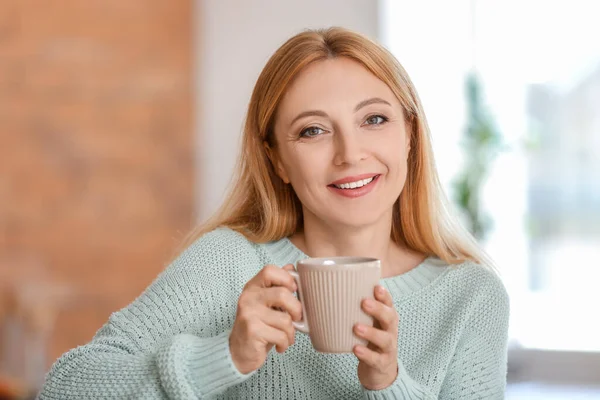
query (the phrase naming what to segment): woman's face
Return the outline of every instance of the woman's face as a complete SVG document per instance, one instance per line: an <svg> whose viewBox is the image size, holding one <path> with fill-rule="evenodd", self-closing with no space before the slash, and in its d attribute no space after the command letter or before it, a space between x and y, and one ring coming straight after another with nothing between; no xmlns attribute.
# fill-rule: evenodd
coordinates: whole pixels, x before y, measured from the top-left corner
<svg viewBox="0 0 600 400"><path fill-rule="evenodd" d="M403 188L407 172L407 160L410 142L401 105L387 85L358 63L347 58L339 57L311 64L297 76L282 99L275 122L275 133L277 144L273 157L278 175L286 182L292 185L303 206L305 220L311 218L331 226L343 225L357 227L372 225L392 217L392 208Z"/></svg>

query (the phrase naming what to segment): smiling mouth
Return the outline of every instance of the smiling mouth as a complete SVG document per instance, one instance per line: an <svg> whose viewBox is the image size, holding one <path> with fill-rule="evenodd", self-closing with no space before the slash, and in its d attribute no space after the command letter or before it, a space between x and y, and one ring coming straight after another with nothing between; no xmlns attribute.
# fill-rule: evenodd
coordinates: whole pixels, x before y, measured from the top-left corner
<svg viewBox="0 0 600 400"><path fill-rule="evenodd" d="M327 186L333 187L338 189L351 190L360 188L368 185L372 183L378 179L380 175L375 175L375 176L368 178L347 183L339 184L331 184Z"/></svg>

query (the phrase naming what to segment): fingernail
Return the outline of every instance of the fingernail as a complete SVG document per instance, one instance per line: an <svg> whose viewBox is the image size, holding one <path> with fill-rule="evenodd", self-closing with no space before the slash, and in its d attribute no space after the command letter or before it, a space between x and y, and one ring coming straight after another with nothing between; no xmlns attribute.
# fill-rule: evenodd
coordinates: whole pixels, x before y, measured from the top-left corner
<svg viewBox="0 0 600 400"><path fill-rule="evenodd" d="M360 324L357 324L356 329L357 332L361 334L364 334L366 330L364 326Z"/></svg>
<svg viewBox="0 0 600 400"><path fill-rule="evenodd" d="M365 307L368 308L373 308L374 306L374 301L370 299L366 299L365 302Z"/></svg>
<svg viewBox="0 0 600 400"><path fill-rule="evenodd" d="M364 352L363 348L359 345L355 346L354 350L356 354L360 354L359 355L364 353Z"/></svg>

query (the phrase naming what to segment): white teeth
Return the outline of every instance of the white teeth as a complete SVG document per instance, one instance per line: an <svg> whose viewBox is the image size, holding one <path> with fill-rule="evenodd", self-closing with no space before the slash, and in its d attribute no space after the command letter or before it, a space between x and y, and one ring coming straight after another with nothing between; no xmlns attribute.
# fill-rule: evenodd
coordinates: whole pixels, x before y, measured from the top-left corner
<svg viewBox="0 0 600 400"><path fill-rule="evenodd" d="M333 185L338 188L343 189L353 189L359 187L361 187L373 181L374 177L369 178L361 180L354 182L346 183L338 185Z"/></svg>

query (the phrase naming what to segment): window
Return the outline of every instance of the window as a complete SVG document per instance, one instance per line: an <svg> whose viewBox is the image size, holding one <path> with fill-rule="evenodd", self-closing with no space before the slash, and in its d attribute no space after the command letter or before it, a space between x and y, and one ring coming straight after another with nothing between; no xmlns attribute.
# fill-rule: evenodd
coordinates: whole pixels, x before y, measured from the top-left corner
<svg viewBox="0 0 600 400"><path fill-rule="evenodd" d="M527 349L600 352L600 326L595 308L600 304L600 207L600 39L600 26L597 22L597 2L577 0L544 1L540 0L496 1L489 0L423 1L417 2L388 0L381 3L382 40L405 67L417 87L429 119L438 168L449 195L452 181L463 162L460 143L466 117L464 87L466 74L475 66L483 84L486 104L507 145L496 160L483 191L485 208L494 222L484 245L498 264L511 298L511 337Z"/></svg>

